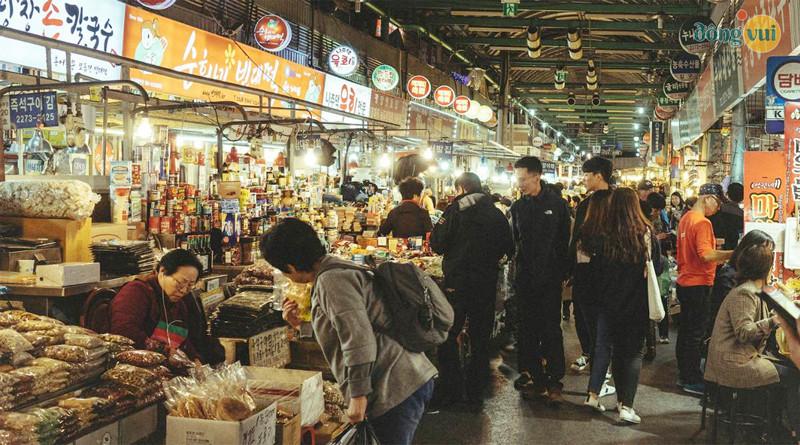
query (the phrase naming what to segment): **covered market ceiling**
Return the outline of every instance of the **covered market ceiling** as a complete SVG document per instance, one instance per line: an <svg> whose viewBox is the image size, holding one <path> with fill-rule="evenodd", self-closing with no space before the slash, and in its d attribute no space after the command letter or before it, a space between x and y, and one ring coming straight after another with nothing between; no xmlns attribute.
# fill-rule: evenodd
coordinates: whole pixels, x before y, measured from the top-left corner
<svg viewBox="0 0 800 445"><path fill-rule="evenodd" d="M653 114L654 103L669 75L669 58L682 50L678 40L678 31L684 22L695 16L709 17L714 4L708 0L665 0L519 1L515 14L508 14L500 0L374 0L363 3L375 10L381 10L408 29L415 29L452 50L476 66L486 68L492 79L500 79L506 57L510 68L508 92L512 99L530 109L553 129L585 146L607 142L621 142L626 150L635 150L634 137L642 135ZM594 63L597 76L597 89L588 90L586 77L590 61ZM529 55L528 30L538 30L537 52ZM557 70L567 71L563 89L556 89L555 80ZM574 41L579 37L582 54L568 49L569 33Z"/></svg>

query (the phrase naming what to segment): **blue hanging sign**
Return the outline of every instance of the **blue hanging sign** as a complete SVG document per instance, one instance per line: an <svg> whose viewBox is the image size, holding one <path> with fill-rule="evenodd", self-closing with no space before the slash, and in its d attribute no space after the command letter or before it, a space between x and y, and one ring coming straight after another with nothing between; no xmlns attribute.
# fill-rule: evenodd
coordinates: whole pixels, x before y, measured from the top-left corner
<svg viewBox="0 0 800 445"><path fill-rule="evenodd" d="M781 134L784 130L784 105L786 101L800 101L800 56L774 56L767 59L766 89L765 100L765 110L766 134Z"/></svg>
<svg viewBox="0 0 800 445"><path fill-rule="evenodd" d="M43 93L32 93L14 95L9 97L9 105L10 123L18 129L29 128L35 128L41 120L44 127L54 127L58 126L58 120L57 99L56 92L47 92Z"/></svg>

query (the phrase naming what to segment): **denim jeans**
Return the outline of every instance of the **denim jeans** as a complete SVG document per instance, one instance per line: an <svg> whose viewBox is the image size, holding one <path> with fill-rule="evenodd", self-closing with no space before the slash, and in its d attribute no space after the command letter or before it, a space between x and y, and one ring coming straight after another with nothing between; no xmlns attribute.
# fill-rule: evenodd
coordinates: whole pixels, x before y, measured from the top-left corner
<svg viewBox="0 0 800 445"><path fill-rule="evenodd" d="M786 411L789 424L794 432L800 433L800 373L797 368L791 365L787 366L779 363L774 363L780 378L781 393L785 397L786 403Z"/></svg>
<svg viewBox="0 0 800 445"><path fill-rule="evenodd" d="M426 405L432 397L434 388L434 380L431 379L405 400L379 417L368 419L382 445L411 445L418 425L425 411Z"/></svg>
<svg viewBox="0 0 800 445"><path fill-rule="evenodd" d="M685 287L677 285L677 297L681 306L681 311L679 317L679 324L676 348L676 355L680 381L685 384L695 384L703 382L703 375L701 371L701 363L703 343L707 329L707 319L710 291L710 286L695 286Z"/></svg>
<svg viewBox="0 0 800 445"><path fill-rule="evenodd" d="M611 317L601 309L597 316L595 344L589 386L589 391L598 395L602 387L610 361L613 376L617 391L617 398L619 402L628 407L632 407L637 390L642 362L641 350L645 338L635 338L626 334L626 329L612 326L609 321Z"/></svg>

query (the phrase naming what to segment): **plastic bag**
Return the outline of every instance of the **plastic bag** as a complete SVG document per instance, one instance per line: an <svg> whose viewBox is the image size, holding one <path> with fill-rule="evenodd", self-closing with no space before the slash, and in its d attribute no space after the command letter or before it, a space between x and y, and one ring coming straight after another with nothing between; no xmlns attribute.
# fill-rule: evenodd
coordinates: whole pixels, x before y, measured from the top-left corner
<svg viewBox="0 0 800 445"><path fill-rule="evenodd" d="M373 429L367 420L357 424L348 426L345 431L336 441L332 442L332 445L381 445Z"/></svg>
<svg viewBox="0 0 800 445"><path fill-rule="evenodd" d="M250 416L256 408L255 401L247 390L246 385L247 378L244 370L238 362L231 365L223 365L215 370L207 366L196 367L191 369L191 376L176 378L164 383L164 393L166 397L166 407L172 416L214 420L242 420Z"/></svg>
<svg viewBox="0 0 800 445"><path fill-rule="evenodd" d="M88 349L92 349L104 346L105 342L101 339L95 336L88 335L84 334L64 334L65 343L68 345L80 346Z"/></svg>
<svg viewBox="0 0 800 445"><path fill-rule="evenodd" d="M132 351L127 351L116 354L115 359L121 363L147 368L153 368L161 365L166 361L166 357L164 355L157 352L144 350L130 350Z"/></svg>
<svg viewBox="0 0 800 445"><path fill-rule="evenodd" d="M79 220L91 217L95 204L100 201L100 195L93 193L91 187L84 182L73 180L53 180L51 181L7 181L0 184L0 215L48 218L65 218Z"/></svg>
<svg viewBox="0 0 800 445"><path fill-rule="evenodd" d="M134 346L135 342L128 338L120 335L105 333L98 336L101 339L106 342L113 343L118 345L127 346Z"/></svg>
<svg viewBox="0 0 800 445"><path fill-rule="evenodd" d="M72 363L85 362L89 360L89 350L80 346L64 345L56 345L52 346L49 346L44 349L44 355L50 358L67 362Z"/></svg>
<svg viewBox="0 0 800 445"><path fill-rule="evenodd" d="M9 352L13 354L29 351L34 348L32 344L19 333L11 329L2 329L0 332L0 351Z"/></svg>
<svg viewBox="0 0 800 445"><path fill-rule="evenodd" d="M15 325L14 329L19 332L40 331L46 331L55 328L57 325L48 321L34 320L25 320L27 321L22 321Z"/></svg>
<svg viewBox="0 0 800 445"><path fill-rule="evenodd" d="M119 364L107 371L102 375L102 379L135 388L142 388L154 382L158 382L158 377L150 371L143 368L125 364Z"/></svg>

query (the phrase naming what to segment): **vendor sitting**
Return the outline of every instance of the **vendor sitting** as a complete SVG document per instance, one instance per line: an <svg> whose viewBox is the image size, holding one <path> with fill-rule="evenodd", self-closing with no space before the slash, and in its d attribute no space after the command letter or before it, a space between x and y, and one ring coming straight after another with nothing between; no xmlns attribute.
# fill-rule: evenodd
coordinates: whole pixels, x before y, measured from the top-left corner
<svg viewBox="0 0 800 445"><path fill-rule="evenodd" d="M181 349L190 359L204 363L218 363L224 359L224 352L219 343L207 335L206 323L203 309L191 293L202 269L202 265L194 254L185 249L177 249L169 252L162 257L154 273L138 278L122 287L111 303L111 333L125 336L136 342L136 348L154 350L170 355L174 351Z"/></svg>
<svg viewBox="0 0 800 445"><path fill-rule="evenodd" d="M414 177L410 177L403 180L399 185L399 190L402 197L402 203L390 211L386 219L380 226L379 235L384 236L391 234L396 238L425 237L427 233L432 232L432 222L429 213L421 207L420 203L424 185L420 179Z"/></svg>

